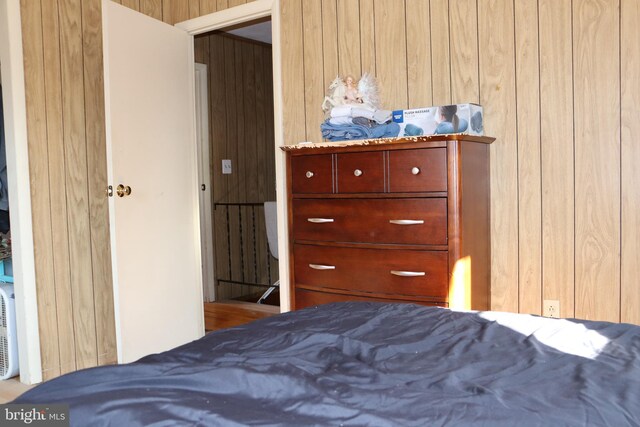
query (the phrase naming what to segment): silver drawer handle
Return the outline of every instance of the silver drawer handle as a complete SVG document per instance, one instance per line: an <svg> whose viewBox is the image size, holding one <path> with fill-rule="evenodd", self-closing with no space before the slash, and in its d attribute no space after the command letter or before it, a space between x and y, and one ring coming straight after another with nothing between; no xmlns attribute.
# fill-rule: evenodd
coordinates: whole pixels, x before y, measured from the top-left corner
<svg viewBox="0 0 640 427"><path fill-rule="evenodd" d="M411 173L414 175L418 175L420 173L420 169L418 167L414 167L411 169Z"/></svg>
<svg viewBox="0 0 640 427"><path fill-rule="evenodd" d="M315 174L311 171L307 171L305 175L307 179L308 178L312 178L314 175Z"/></svg>
<svg viewBox="0 0 640 427"><path fill-rule="evenodd" d="M359 169L355 169L354 171L354 175L357 177L361 176L364 173Z"/></svg>
<svg viewBox="0 0 640 427"><path fill-rule="evenodd" d="M307 221L313 223L330 223L334 222L334 219L332 218L308 218Z"/></svg>
<svg viewBox="0 0 640 427"><path fill-rule="evenodd" d="M309 267L316 270L333 270L337 267L330 265L311 264L309 264Z"/></svg>
<svg viewBox="0 0 640 427"><path fill-rule="evenodd" d="M392 224L403 225L409 225L424 224L424 220L390 220L388 221Z"/></svg>
<svg viewBox="0 0 640 427"><path fill-rule="evenodd" d="M393 275L404 277L413 277L424 276L425 272L402 271L397 271L393 270L389 272Z"/></svg>

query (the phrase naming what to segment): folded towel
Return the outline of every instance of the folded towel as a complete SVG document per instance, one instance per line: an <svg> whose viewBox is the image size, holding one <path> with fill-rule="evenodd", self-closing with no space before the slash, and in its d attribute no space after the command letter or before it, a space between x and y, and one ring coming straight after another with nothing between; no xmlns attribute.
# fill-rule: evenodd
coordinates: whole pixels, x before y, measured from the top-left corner
<svg viewBox="0 0 640 427"><path fill-rule="evenodd" d="M401 129L397 123L391 123L379 125L365 126L358 124L347 124L339 125L333 124L328 120L321 124L321 129L323 137L330 141L334 141L353 140L378 138L397 137Z"/></svg>
<svg viewBox="0 0 640 427"><path fill-rule="evenodd" d="M352 106L350 105L342 105L334 107L333 107L330 112L330 117L334 118L339 117L351 117L352 110Z"/></svg>

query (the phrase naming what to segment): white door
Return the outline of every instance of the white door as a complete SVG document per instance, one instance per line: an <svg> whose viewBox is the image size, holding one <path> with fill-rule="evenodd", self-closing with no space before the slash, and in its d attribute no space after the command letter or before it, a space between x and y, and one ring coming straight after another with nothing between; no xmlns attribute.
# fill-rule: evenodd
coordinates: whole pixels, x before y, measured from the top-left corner
<svg viewBox="0 0 640 427"><path fill-rule="evenodd" d="M193 40L186 32L109 1L102 0L108 173L114 193L109 202L118 354L119 363L131 362L145 355L165 350L201 337L204 332L199 223L195 125ZM119 184L131 187L131 193L122 197L115 194Z"/></svg>

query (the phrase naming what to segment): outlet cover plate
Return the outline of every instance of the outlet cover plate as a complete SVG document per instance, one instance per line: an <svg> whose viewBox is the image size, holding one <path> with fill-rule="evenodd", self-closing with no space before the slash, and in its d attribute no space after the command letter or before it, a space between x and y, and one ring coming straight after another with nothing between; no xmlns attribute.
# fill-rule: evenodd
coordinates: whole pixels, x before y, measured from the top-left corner
<svg viewBox="0 0 640 427"><path fill-rule="evenodd" d="M544 317L556 318L560 318L560 304L559 300L544 300L543 303L543 313L542 313Z"/></svg>
<svg viewBox="0 0 640 427"><path fill-rule="evenodd" d="M222 173L225 174L230 174L232 173L232 169L231 160L229 159L223 159L222 162Z"/></svg>

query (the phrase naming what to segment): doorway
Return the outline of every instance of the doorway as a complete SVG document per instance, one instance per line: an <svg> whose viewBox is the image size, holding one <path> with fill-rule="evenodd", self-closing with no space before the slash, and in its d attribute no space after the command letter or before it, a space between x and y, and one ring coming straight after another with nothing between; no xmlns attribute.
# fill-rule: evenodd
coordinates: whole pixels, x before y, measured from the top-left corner
<svg viewBox="0 0 640 427"><path fill-rule="evenodd" d="M202 131L208 135L200 156L208 156L207 176L201 176L201 203L208 203L209 211L201 208L201 215L210 220L208 225L203 221L202 247L205 306L205 324L208 330L216 329L215 308L219 307L227 313L231 310L271 313L279 312L280 294L278 286L279 274L276 241L269 242L269 235L273 241L276 234L266 231L276 229L272 206L276 203L276 171L273 97L272 24L270 16L198 35L194 40L194 55L198 70L206 70L206 105L208 112L199 123L208 122L209 126ZM208 249L210 237L212 241L212 250ZM208 194L206 181L210 182ZM214 302L219 305L206 305Z"/></svg>

